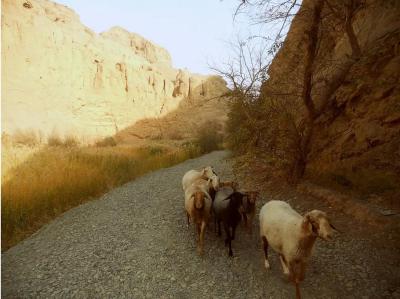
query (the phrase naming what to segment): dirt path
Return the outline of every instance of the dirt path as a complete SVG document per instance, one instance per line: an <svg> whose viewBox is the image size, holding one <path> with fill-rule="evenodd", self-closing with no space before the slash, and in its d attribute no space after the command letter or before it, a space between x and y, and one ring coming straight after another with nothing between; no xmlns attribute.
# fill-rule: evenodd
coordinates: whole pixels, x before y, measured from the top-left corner
<svg viewBox="0 0 400 299"><path fill-rule="evenodd" d="M225 159L226 152L214 152L196 159L190 160L176 166L151 173L112 191L97 200L82 205L67 212L26 240L2 254L2 296L8 298L47 298L51 297L104 298L294 298L294 289L283 277L275 253L270 258L272 269L268 273L264 269L258 235L249 236L240 228L233 246L235 258L229 259L222 240L215 236L212 225L206 235L204 258L196 254L193 228L187 229L183 208L183 193L181 189L181 178L185 171L210 164L214 165L219 175L225 179L231 179L231 166ZM384 247L379 252L371 244L370 239L343 233L333 243L318 241L302 290L304 298L400 298L400 279L398 250ZM263 202L273 198L263 193ZM253 228L257 233L257 223Z"/></svg>

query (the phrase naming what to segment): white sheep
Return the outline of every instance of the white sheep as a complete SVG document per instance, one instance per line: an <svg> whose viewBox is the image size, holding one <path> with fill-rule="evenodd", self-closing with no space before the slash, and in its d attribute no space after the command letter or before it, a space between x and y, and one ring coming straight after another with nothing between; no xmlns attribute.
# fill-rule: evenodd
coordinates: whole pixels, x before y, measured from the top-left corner
<svg viewBox="0 0 400 299"><path fill-rule="evenodd" d="M217 190L219 185L219 179L214 170L212 166L209 166L205 167L199 171L195 170L190 170L186 172L182 179L182 187L184 191L196 180L198 179L202 179L207 180L211 178L214 189Z"/></svg>
<svg viewBox="0 0 400 299"><path fill-rule="evenodd" d="M264 205L260 211L260 233L263 245L265 257L265 266L268 270L270 267L268 259L268 246L270 245L280 256L283 271L295 285L297 298L300 298L299 282L303 281L308 260L312 253L312 249L317 237L327 240L331 239L335 228L329 222L326 213L316 210L309 212L302 216L291 208L289 204L283 201L272 200Z"/></svg>
<svg viewBox="0 0 400 299"><path fill-rule="evenodd" d="M212 203L212 199L208 193L209 187L210 189L211 180L206 181L202 179L196 179L185 191L185 208L187 217L187 221L188 227L191 219L195 223L196 227L197 235L198 239L197 246L199 254L201 255L203 254L204 238L205 230L210 217Z"/></svg>

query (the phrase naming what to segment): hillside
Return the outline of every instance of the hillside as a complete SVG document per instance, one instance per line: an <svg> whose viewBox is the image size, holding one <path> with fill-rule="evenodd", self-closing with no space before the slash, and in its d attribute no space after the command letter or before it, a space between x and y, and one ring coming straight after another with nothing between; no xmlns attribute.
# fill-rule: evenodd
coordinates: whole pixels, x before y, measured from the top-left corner
<svg viewBox="0 0 400 299"><path fill-rule="evenodd" d="M386 176L388 180L400 173L400 87L399 83L400 73L400 54L399 50L400 32L400 4L388 1L367 1L366 9L358 14L353 21L353 26L362 51L361 57L351 65L340 84L332 93L328 93L329 85L327 84L344 65L351 54L350 43L343 30L339 25L333 26L334 21L333 16L323 21L321 29L324 33L315 65L315 73L313 95L317 108L327 103L327 107L317 119L310 151L308 170L314 174L336 174L351 182L357 176L379 176ZM305 14L301 11L294 20L283 47L276 56L269 70L270 79L264 84L264 93L273 92L290 82L290 90L301 95L302 82L301 82L304 63L296 63L305 60L306 44L302 35L303 29L309 27L310 19L305 19ZM303 118L305 111L297 111L297 117ZM293 95L289 100L298 101ZM326 13L330 12L325 6Z"/></svg>
<svg viewBox="0 0 400 299"><path fill-rule="evenodd" d="M353 17L351 24L361 50L359 54L354 54L342 19L334 14L325 0L321 2L323 6L317 39L315 59L311 65L310 99L313 105L312 126L307 128L309 112L303 102L304 86L304 76L307 60L307 35L312 25L311 13L314 3L310 1L303 1L300 11L294 18L284 43L275 57L268 71L268 78L262 86L261 111L256 117L261 128L252 147L259 153L258 157L268 164L277 166L277 159L282 161L284 171L294 171L293 160L300 159L306 164L304 177L323 183L333 184L337 187L354 189L366 194L380 193L397 189L400 185L400 54L399 50L400 34L400 3L396 1L366 1L364 5ZM274 118L266 117L275 103L281 104L275 107L281 113ZM340 12L342 1L329 1L330 5L338 8L335 12ZM286 115L292 123L282 118ZM309 133L310 140L304 141ZM392 197L393 203L399 202Z"/></svg>
<svg viewBox="0 0 400 299"><path fill-rule="evenodd" d="M11 134L19 130L30 130L39 131L46 136L54 132L61 135L72 135L91 139L114 134L144 118L159 118L175 110L182 101L190 98L192 102L199 103L225 91L225 83L221 79L191 73L187 70L178 70L173 68L170 54L161 47L135 33L131 33L122 28L114 27L106 32L97 34L82 24L77 14L69 8L47 0L22 1L2 0L2 131ZM201 115L201 109L196 112Z"/></svg>

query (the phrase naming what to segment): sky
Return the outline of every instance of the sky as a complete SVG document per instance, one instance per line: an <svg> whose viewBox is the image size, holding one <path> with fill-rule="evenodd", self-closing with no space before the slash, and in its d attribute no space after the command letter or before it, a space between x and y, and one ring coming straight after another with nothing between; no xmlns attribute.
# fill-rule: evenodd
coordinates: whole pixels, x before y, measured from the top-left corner
<svg viewBox="0 0 400 299"><path fill-rule="evenodd" d="M227 51L227 42L234 40L237 35L248 34L250 26L246 16L241 16L234 21L233 15L237 6L240 1L236 0L117 0L109 1L105 0L54 0L71 8L80 16L82 23L98 33L105 31L114 26L121 26L129 31L137 33L168 50L172 57L174 68L186 68L193 72L205 74L212 73L207 64L213 65L226 59Z"/></svg>

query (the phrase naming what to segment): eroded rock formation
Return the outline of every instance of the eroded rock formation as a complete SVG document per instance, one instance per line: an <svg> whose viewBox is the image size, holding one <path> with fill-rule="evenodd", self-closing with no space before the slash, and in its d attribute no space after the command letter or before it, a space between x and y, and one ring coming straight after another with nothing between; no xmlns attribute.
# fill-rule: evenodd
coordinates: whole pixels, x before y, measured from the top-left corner
<svg viewBox="0 0 400 299"><path fill-rule="evenodd" d="M321 111L316 117L308 160L307 170L315 175L321 174L335 177L348 183L357 185L358 181L362 181L366 184L389 184L393 187L399 179L400 165L400 40L400 2L396 1L368 0L351 22L361 50L360 54L355 57L344 24L333 15L327 4L323 9L324 17L320 30L324 32L318 44L318 53L313 66L312 97L317 111ZM305 33L311 22L311 18L305 18L299 13L294 19L284 44L274 59L269 69L269 79L262 85L265 97L273 97L290 102L291 107L295 107L298 119L304 119L307 113L301 99L306 50ZM343 5L343 1L329 1L330 5ZM313 1L303 1L303 13L306 5Z"/></svg>
<svg viewBox="0 0 400 299"><path fill-rule="evenodd" d="M167 51L137 34L115 27L98 35L80 23L79 16L67 7L45 0L3 0L2 5L2 60L3 64L2 83L2 130L11 133L18 129L35 129L47 134L55 131L61 134L73 134L79 136L95 137L111 135L143 118L160 117L174 110L182 100L188 97L201 101L205 99L206 93L203 85L213 79L206 76L193 74L186 70L177 70L172 67L171 57ZM220 80L215 80L216 84L211 84L215 90L208 90L209 95L215 95L225 90L225 84Z"/></svg>

